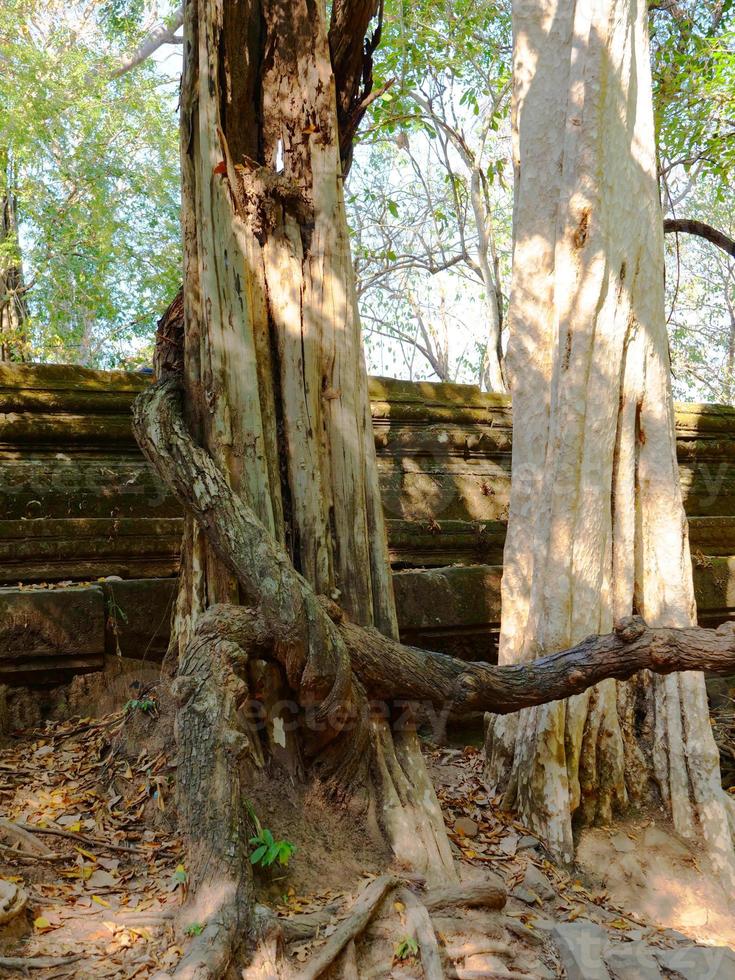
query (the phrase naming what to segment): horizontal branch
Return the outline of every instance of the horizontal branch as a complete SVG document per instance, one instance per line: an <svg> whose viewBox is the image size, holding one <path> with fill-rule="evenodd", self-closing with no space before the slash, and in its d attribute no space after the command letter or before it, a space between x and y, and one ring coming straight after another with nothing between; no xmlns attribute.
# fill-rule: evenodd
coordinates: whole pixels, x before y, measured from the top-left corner
<svg viewBox="0 0 735 980"><path fill-rule="evenodd" d="M545 656L525 664L496 666L484 663L469 663L450 656L404 645L388 639L375 631L345 623L341 628L354 670L371 696L389 701L400 699L424 701L456 711L483 711L505 714L579 694L605 679L627 680L644 668L660 674L692 670L704 670L721 675L735 674L735 624L727 623L715 630L699 628L649 628L640 617L631 617L620 622L611 634L589 637L570 649Z"/></svg>
<svg viewBox="0 0 735 980"><path fill-rule="evenodd" d="M702 238L717 246L729 255L735 258L735 241L723 232L704 222L692 219L684 219L666 218L664 222L664 234L685 233L694 235Z"/></svg>
<svg viewBox="0 0 735 980"><path fill-rule="evenodd" d="M735 673L735 624L727 623L715 630L698 628L649 628L640 617L625 618L609 635L589 637L572 648L523 664L496 666L484 663L469 663L450 656L401 644L372 629L350 624L334 601L316 595L245 501L235 495L209 455L192 441L184 422L175 385L171 381L158 383L139 395L134 407L134 430L143 451L180 502L198 521L214 550L237 577L249 602L258 607L259 616L240 606L212 607L210 628L229 633L243 646L252 646L256 635L260 655L276 658L286 670L291 688L300 692L302 703L320 705L322 718L335 711L343 718L364 702L355 692L364 689L373 699L423 701L455 711L485 711L504 714L578 694L607 678L626 680L643 669L666 675L676 671L703 670L722 675Z"/></svg>

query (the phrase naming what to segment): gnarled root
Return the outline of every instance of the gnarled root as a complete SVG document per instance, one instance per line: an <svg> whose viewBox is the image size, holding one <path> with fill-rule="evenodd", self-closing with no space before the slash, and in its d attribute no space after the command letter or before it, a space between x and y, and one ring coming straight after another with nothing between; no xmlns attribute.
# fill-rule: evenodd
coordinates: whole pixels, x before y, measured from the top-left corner
<svg viewBox="0 0 735 980"><path fill-rule="evenodd" d="M249 937L253 904L253 886L248 841L253 832L244 803L248 767L253 765L250 749L250 737L240 709L249 692L246 680L247 654L225 629L219 607L214 607L201 618L198 629L184 652L172 692L179 706L174 727L178 749L178 809L182 828L188 844L190 881L193 887L192 900L186 911L192 920L205 926L173 973L180 980L212 980L224 977L238 949ZM247 611L242 610L243 623L248 622Z"/></svg>
<svg viewBox="0 0 735 980"><path fill-rule="evenodd" d="M370 922L388 892L397 886L397 879L389 875L384 875L370 882L357 899L348 917L342 921L325 945L300 973L297 980L317 980L331 965L349 942L361 933Z"/></svg>
<svg viewBox="0 0 735 980"><path fill-rule="evenodd" d="M408 888L400 888L397 893L397 897L404 904L407 925L409 932L418 944L425 980L444 980L444 971L435 931L426 907Z"/></svg>

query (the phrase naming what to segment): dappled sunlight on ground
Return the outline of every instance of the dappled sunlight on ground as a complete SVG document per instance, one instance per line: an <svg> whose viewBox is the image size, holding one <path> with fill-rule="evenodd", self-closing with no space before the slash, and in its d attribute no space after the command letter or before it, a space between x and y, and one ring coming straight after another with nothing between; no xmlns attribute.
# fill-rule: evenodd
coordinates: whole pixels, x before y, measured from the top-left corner
<svg viewBox="0 0 735 980"><path fill-rule="evenodd" d="M27 893L28 907L4 930L0 929L0 956L77 958L76 962L33 971L38 980L52 977L99 978L146 978L163 965L175 963L181 955L172 927L186 890L186 874L168 816L171 775L165 753L145 737L145 729L156 721L120 711L104 719L50 723L39 731L8 740L0 752L0 812L12 822L30 828L31 842L17 841L1 828L0 877L17 883ZM136 742L151 744L129 754L126 732L138 727ZM43 844L50 857L31 856L27 851L34 840Z"/></svg>
<svg viewBox="0 0 735 980"><path fill-rule="evenodd" d="M665 822L646 818L619 823L615 828L587 830L582 833L577 847L577 858L580 868L603 887L612 903L634 909L651 924L664 929L674 929L701 943L735 945L735 924L731 900L710 873L701 848L678 837Z"/></svg>

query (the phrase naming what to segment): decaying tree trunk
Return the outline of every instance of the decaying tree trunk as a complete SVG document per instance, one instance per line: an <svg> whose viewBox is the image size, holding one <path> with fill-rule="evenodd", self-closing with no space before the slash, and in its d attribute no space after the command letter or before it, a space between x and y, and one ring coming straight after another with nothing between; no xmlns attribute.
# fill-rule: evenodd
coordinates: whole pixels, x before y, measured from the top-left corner
<svg viewBox="0 0 735 980"><path fill-rule="evenodd" d="M183 363L176 363L176 336L156 358L165 376L181 372L188 429L217 465L235 496L249 504L272 538L314 592L339 603L353 621L395 637L396 624L343 196L343 161L370 94L368 24L377 12L377 0L337 0L329 31L323 5L304 0L246 0L226 4L188 0L184 20L184 67L181 98L182 216L185 258ZM364 692L354 683L344 648L324 633L324 616L293 642L282 640L288 655L259 664L247 645L238 653L229 638L204 640L199 628L208 607L259 600L260 609L286 633L304 616L316 617L314 603L268 579L249 591L213 547L202 522L187 519L175 628L179 648L177 732L184 820L192 841L201 845L192 865L199 896L217 892L222 901L207 952L185 969L216 975L215 948L224 955L243 925L229 907L248 892L245 817L237 808L238 783L217 790L210 776L234 764L222 747L229 740L243 781L254 766L276 762L295 774L316 771L346 797L367 781L376 787L381 821L398 857L430 877L454 876L454 869L439 809L412 730L395 734L381 719L340 740L340 720L328 719L329 709L364 703ZM255 669L275 702L296 692L302 710L313 709L324 730L295 735L278 715L270 717L265 737L245 732L237 709ZM209 818L202 780L207 780L220 813ZM216 662L201 683L203 642ZM206 717L220 717L221 730L203 732ZM212 840L227 859L211 860ZM210 773L201 773L201 755L211 760ZM202 719L194 738L192 718Z"/></svg>
<svg viewBox="0 0 735 980"><path fill-rule="evenodd" d="M690 555L676 462L668 348L664 318L662 221L657 191L646 5L625 0L583 3L572 0L518 0L514 4L515 153L516 161L515 246L508 366L512 377L514 432L511 502L502 591L501 664L521 663L611 629L614 621L638 612L654 627L690 627L695 621ZM735 882L731 834L701 673L657 677L643 674L627 685L608 680L578 697L488 721L487 751L490 778L527 823L546 838L558 856L568 860L573 854L572 823L608 822L617 809L654 800L666 806L679 833L701 838L724 882Z"/></svg>
<svg viewBox="0 0 735 980"><path fill-rule="evenodd" d="M2 183L0 190L0 361L20 361L25 359L27 308L21 259L18 249L18 227L16 194L12 161L8 152L0 147L0 179Z"/></svg>

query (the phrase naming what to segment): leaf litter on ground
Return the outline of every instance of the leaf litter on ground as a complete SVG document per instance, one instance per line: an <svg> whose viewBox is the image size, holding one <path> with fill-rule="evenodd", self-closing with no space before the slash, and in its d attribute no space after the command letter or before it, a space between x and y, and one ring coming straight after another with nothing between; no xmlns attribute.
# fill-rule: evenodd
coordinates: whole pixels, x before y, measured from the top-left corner
<svg viewBox="0 0 735 980"><path fill-rule="evenodd" d="M20 882L28 894L27 911L22 914L21 928L0 930L0 956L41 963L47 957L50 965L32 970L38 980L57 978L147 978L181 955L173 933L173 920L181 904L181 886L174 875L185 859L172 822L166 814L172 775L164 752L151 753L144 747L135 758L127 757L124 710L100 719L78 718L63 722L47 722L41 730L17 733L0 750L0 811L15 829L12 834L0 823L0 880ZM33 853L23 842L28 837L42 846ZM18 976L17 968L0 968L0 975ZM67 956L82 956L65 967L58 966Z"/></svg>

